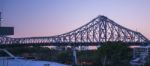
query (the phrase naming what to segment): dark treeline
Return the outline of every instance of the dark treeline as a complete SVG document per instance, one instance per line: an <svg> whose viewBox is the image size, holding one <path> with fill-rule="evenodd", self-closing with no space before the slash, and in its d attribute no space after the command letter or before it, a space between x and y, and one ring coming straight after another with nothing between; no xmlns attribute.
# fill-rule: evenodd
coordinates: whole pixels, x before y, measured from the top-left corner
<svg viewBox="0 0 150 66"><path fill-rule="evenodd" d="M77 51L77 55L78 63L79 66L130 66L130 64L129 63L132 58L132 51L125 43L121 42L106 42L106 43L101 46L101 47L96 50L79 51ZM71 49L66 50L64 51L63 49L63 51L47 48L49 47L43 47L33 46L31 47L18 47L8 48L6 49L15 55L15 56L19 56L24 57L30 59L40 60L53 61L62 63L67 64L72 64L72 53Z"/></svg>

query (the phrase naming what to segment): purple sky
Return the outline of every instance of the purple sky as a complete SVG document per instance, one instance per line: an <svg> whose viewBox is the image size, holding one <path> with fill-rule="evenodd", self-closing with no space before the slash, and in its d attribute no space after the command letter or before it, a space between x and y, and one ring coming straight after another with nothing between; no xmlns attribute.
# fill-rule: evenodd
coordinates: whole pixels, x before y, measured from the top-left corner
<svg viewBox="0 0 150 66"><path fill-rule="evenodd" d="M2 11L3 21L3 25L6 26L14 26L15 28L15 35L12 37L21 37L40 36L50 36L65 33L75 29L87 23L92 19L98 16L99 15L104 15L113 20L119 24L124 26L133 30L136 30L140 32L148 38L150 39L150 0L0 0L0 11Z"/></svg>

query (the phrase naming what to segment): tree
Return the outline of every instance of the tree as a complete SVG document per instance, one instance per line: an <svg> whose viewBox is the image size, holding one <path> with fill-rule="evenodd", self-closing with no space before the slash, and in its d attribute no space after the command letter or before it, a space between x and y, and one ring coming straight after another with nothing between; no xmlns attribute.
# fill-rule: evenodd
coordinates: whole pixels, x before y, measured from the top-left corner
<svg viewBox="0 0 150 66"><path fill-rule="evenodd" d="M150 55L148 55L145 59L146 62L145 62L144 66L150 66Z"/></svg>
<svg viewBox="0 0 150 66"><path fill-rule="evenodd" d="M57 54L57 58L60 63L64 63L71 64L72 62L72 53L68 51L66 51L62 52L64 51L61 52Z"/></svg>
<svg viewBox="0 0 150 66"><path fill-rule="evenodd" d="M128 47L125 43L121 42L108 42L104 43L99 49L98 47L97 54L98 60L97 58L98 64L97 62L98 65L102 64L104 66L128 66L129 64L129 62L132 56L131 49L129 48Z"/></svg>

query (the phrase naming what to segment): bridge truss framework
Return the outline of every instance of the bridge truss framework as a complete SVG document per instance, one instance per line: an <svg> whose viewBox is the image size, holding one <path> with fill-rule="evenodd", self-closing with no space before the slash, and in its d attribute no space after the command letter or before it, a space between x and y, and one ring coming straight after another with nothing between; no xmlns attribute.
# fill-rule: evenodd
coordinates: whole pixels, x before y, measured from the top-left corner
<svg viewBox="0 0 150 66"><path fill-rule="evenodd" d="M148 42L149 40L139 32L131 30L120 25L116 23L112 20L104 16L101 15L97 17L92 20L88 23L80 27L79 28L74 30L60 35L44 37L32 37L18 38L2 37L0 37L0 45L11 45L15 44L22 45L39 44L44 45L45 43L45 45L49 44L54 45L63 45L78 44L82 46L83 45L91 45L95 43L101 43L105 42L110 41L114 42L119 41L131 43L133 43L138 42L136 43Z"/></svg>

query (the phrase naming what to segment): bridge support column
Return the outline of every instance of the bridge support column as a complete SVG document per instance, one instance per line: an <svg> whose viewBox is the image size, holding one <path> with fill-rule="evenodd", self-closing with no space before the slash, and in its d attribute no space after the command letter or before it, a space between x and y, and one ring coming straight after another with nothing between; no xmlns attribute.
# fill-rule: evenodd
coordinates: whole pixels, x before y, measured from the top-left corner
<svg viewBox="0 0 150 66"><path fill-rule="evenodd" d="M72 49L73 55L73 65L71 66L77 66L77 58L76 53L76 49L73 45Z"/></svg>

